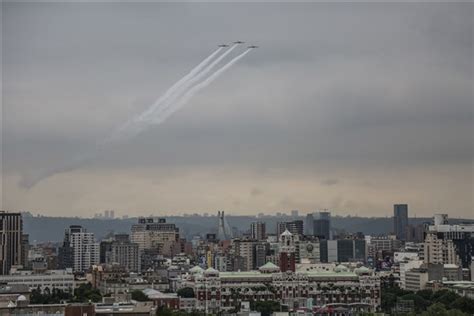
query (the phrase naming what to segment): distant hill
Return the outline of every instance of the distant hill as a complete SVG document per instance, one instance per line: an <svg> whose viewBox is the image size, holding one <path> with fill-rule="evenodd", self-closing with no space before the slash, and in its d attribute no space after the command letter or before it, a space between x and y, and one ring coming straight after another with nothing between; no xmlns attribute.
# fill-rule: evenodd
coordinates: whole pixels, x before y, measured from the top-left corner
<svg viewBox="0 0 474 316"><path fill-rule="evenodd" d="M64 229L70 225L81 225L94 233L99 240L112 231L116 233L123 232L130 233L131 225L137 222L137 218L119 219L93 219L69 217L59 217L33 216L26 214L24 216L24 232L30 234L30 242L57 241L62 241L64 234ZM392 230L392 218L386 217L350 217L352 216L343 217L337 216L332 218L332 226L336 229L340 229L350 232L362 232L365 234L377 234L390 233ZM168 216L166 218L168 222L177 224L183 236L189 238L198 234L203 235L217 231L217 216ZM228 216L227 219L231 227L236 227L241 231L245 231L250 227L250 223L257 219L252 216ZM287 217L282 218L273 216L260 218L257 220L267 222L267 233L275 233L277 221L286 220L290 220L293 218ZM431 222L433 218L411 218L409 223L416 224L426 222ZM450 219L450 223L454 223L464 221L472 221L474 220L456 219ZM304 220L304 216L297 219Z"/></svg>

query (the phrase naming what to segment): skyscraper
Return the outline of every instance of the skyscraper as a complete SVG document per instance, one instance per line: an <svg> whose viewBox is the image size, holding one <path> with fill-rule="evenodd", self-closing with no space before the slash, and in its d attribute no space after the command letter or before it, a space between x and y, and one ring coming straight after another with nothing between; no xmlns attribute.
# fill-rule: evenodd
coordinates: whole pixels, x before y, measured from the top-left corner
<svg viewBox="0 0 474 316"><path fill-rule="evenodd" d="M9 274L10 268L14 265L20 265L22 257L22 228L23 230L21 213L11 213L3 211L0 211L0 261L1 267L0 274L3 275Z"/></svg>
<svg viewBox="0 0 474 316"><path fill-rule="evenodd" d="M408 205L406 204L395 204L394 207L394 223L393 230L394 228L394 233L399 240L406 240L408 223Z"/></svg>
<svg viewBox="0 0 474 316"><path fill-rule="evenodd" d="M314 217L313 213L308 213L306 216L305 222L304 225L304 231L305 235L311 236L309 235L314 235Z"/></svg>
<svg viewBox="0 0 474 316"><path fill-rule="evenodd" d="M72 225L65 230L65 235L63 245L60 249L59 254L59 266L62 268L71 268L76 272L83 272L88 270L93 265L99 263L100 255L99 244L95 241L95 237L93 233L88 233L86 229L79 225Z"/></svg>
<svg viewBox="0 0 474 316"><path fill-rule="evenodd" d="M139 272L139 248L138 244L130 242L129 235L123 234L115 235L115 240L111 243L110 248L110 254L106 255L107 263L116 264L123 267L128 271L135 272Z"/></svg>
<svg viewBox="0 0 474 316"><path fill-rule="evenodd" d="M303 235L303 220L292 220L294 221L281 222L277 222L277 236L280 237L282 233L286 230L288 230L291 234L300 236Z"/></svg>
<svg viewBox="0 0 474 316"><path fill-rule="evenodd" d="M319 212L315 214L315 218L313 222L313 235L318 236L327 240L331 239L331 219L330 212Z"/></svg>
<svg viewBox="0 0 474 316"><path fill-rule="evenodd" d="M256 221L258 222L252 222L251 225L251 238L254 240L259 240L257 241L265 240L266 236L266 226L264 222Z"/></svg>
<svg viewBox="0 0 474 316"><path fill-rule="evenodd" d="M138 223L132 225L130 238L132 243L138 243L140 252L146 249L157 248L162 249L166 247L169 247L179 241L179 229L174 223L167 223L165 218L160 218L157 220L151 217L147 218L139 218Z"/></svg>

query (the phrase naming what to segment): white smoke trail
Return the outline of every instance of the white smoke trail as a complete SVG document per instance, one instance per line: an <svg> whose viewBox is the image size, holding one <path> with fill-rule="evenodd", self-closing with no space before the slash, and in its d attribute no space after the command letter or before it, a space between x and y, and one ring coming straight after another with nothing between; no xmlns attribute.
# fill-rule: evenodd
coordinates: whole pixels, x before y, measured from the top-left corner
<svg viewBox="0 0 474 316"><path fill-rule="evenodd" d="M169 97L176 93L182 93L183 88L188 87L185 83L197 75L204 69L204 71L208 69L206 67L212 59L222 51L225 47L219 47L206 58L172 86L157 100L146 110L137 116L128 121L117 129L117 131L108 137L103 143L119 140L123 138L131 137L143 130L142 122L154 112L158 110Z"/></svg>
<svg viewBox="0 0 474 316"><path fill-rule="evenodd" d="M234 50L239 44L234 44L225 52L206 67L202 71L192 78L183 84L179 91L178 91L164 102L163 106L157 108L153 115L148 115L148 118L153 121L153 117L159 116L161 112L162 113L168 110L168 108L173 106L178 99L182 96L186 89L190 88L194 84L201 80L218 64Z"/></svg>
<svg viewBox="0 0 474 316"><path fill-rule="evenodd" d="M87 154L83 154L75 159L64 165L50 170L46 170L34 176L22 178L19 184L23 187L29 189L41 181L56 174L73 170L82 166L93 159L109 144L113 141L122 141L129 137L133 137L152 124L159 124L185 104L195 93L204 88L220 76L223 72L229 68L250 51L250 48L236 57L216 71L205 80L187 91L178 101L178 103L174 104L165 112L156 119L150 120L154 113L161 104L171 96L175 94L180 95L185 92L182 88L184 84L193 78L197 77L202 78L200 74L204 72L206 74L232 50L237 45L235 45L210 64L208 63L223 49L220 48L214 52L184 77L175 84L156 102L147 110L124 125L104 141L97 143L95 147Z"/></svg>
<svg viewBox="0 0 474 316"><path fill-rule="evenodd" d="M160 124L166 120L170 116L177 111L183 106L198 92L206 87L210 84L242 58L252 50L248 49L240 54L216 71L205 80L195 86L186 92L178 101L178 102L169 107L166 112L163 112L159 115L153 118L153 124Z"/></svg>
<svg viewBox="0 0 474 316"><path fill-rule="evenodd" d="M204 60L193 69L185 76L177 82L171 87L148 109L139 116L142 119L153 113L160 104L162 102L181 89L183 85L185 85L187 81L191 79L201 72L206 65L224 48L220 47L216 50Z"/></svg>

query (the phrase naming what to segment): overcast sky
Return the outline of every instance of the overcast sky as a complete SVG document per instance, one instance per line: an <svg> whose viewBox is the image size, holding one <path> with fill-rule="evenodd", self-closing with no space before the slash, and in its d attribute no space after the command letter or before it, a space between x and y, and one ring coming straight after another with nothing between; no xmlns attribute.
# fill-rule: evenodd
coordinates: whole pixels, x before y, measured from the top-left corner
<svg viewBox="0 0 474 316"><path fill-rule="evenodd" d="M329 4L305 3L293 4L139 3L81 3L63 4L3 3L3 208L10 210L29 210L45 214L87 216L106 209L114 209L118 215L171 214L187 212L216 212L219 208L235 214L269 213L297 209L304 212L327 208L336 214L391 216L393 203L409 203L410 215L429 216L436 212L445 212L453 216L474 217L473 186L474 129L473 118L473 4ZM214 50L217 44L241 40L260 46L162 124L151 128L136 138L109 147L93 159L73 170L53 175L29 189L19 186L21 180L67 164L87 152L129 118L146 109L169 87Z"/></svg>

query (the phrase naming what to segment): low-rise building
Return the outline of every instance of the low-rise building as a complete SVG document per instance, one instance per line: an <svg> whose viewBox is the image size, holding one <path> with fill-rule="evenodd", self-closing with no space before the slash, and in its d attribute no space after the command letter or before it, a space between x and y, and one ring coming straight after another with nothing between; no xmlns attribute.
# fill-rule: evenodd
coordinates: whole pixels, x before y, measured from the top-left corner
<svg viewBox="0 0 474 316"><path fill-rule="evenodd" d="M279 267L271 263L267 263L256 271L228 272L220 272L211 268L204 271L197 267L190 270L190 274L182 277L180 287L192 287L195 293L196 309L210 313L233 310L241 301L261 301L272 300L279 301L295 312L299 306L306 306L310 299L315 309L332 304L339 304L357 306L360 310L375 311L380 305L380 278L367 268L361 267L351 270L343 265L332 265L327 269L309 269L281 272Z"/></svg>
<svg viewBox="0 0 474 316"><path fill-rule="evenodd" d="M49 290L58 289L65 291L73 290L76 286L76 282L71 268L64 270L47 270L41 273L36 273L31 270L15 270L9 275L0 275L0 283L4 283L8 285L26 285L30 290L39 289L43 292L47 287Z"/></svg>

